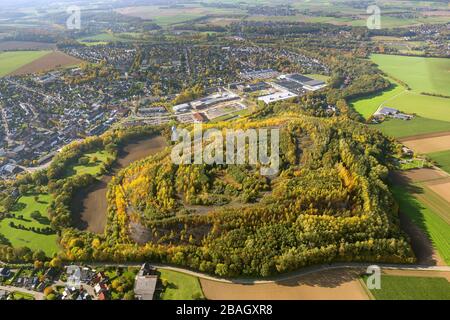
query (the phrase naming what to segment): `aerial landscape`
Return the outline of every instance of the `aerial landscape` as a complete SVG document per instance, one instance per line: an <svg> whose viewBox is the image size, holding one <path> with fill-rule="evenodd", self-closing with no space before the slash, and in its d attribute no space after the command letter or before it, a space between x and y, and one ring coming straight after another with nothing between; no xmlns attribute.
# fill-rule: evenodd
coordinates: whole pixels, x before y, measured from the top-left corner
<svg viewBox="0 0 450 320"><path fill-rule="evenodd" d="M191 301L236 300L267 301L251 309L228 306L222 314L272 314L272 300L450 300L450 4L445 0L88 0L1 0L0 9L0 300L156 300ZM175 314L211 316L217 310L188 308L184 303Z"/></svg>

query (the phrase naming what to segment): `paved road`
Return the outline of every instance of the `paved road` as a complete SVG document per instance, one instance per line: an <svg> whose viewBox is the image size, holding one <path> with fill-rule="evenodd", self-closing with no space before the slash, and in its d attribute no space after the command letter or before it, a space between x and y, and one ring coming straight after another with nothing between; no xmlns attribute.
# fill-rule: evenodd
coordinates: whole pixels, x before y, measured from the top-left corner
<svg viewBox="0 0 450 320"><path fill-rule="evenodd" d="M29 290L19 287L9 286L0 286L0 290L4 290L10 292L19 292L29 294L34 296L36 300L44 300L44 295L43 293Z"/></svg>
<svg viewBox="0 0 450 320"><path fill-rule="evenodd" d="M302 269L294 272L273 277L262 280L247 278L228 279L209 275L187 269L156 263L151 263L154 267L164 269L175 271L191 275L203 279L217 281L225 283L244 284L263 284L272 283L289 280L297 277L328 270L351 268L362 268L366 269L368 266L375 265L379 266L382 269L395 270L436 271L450 272L450 266L438 266L416 265L406 265L362 263L338 263L327 265L315 266L302 268ZM133 263L127 264L103 263L105 264L97 263L88 264L95 267L96 266L127 267L131 266L135 267L139 267L142 265Z"/></svg>

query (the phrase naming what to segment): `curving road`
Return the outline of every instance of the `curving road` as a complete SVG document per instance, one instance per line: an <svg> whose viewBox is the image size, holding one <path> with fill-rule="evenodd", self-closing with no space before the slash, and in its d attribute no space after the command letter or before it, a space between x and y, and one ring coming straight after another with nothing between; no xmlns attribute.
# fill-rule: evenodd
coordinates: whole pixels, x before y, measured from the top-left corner
<svg viewBox="0 0 450 320"><path fill-rule="evenodd" d="M366 269L369 266L376 265L383 269L389 270L420 271L435 271L450 272L450 266L437 266L394 264L356 263L337 263L326 265L307 267L297 271L272 277L266 279L260 280L253 278L242 278L230 279L213 276L187 269L164 264L154 263L149 263L156 268L171 270L190 275L203 279L226 283L241 284L261 284L274 283L289 280L297 277L328 270L351 268L362 268ZM121 267L140 267L141 264L132 263L128 264L112 263L91 263L90 266Z"/></svg>

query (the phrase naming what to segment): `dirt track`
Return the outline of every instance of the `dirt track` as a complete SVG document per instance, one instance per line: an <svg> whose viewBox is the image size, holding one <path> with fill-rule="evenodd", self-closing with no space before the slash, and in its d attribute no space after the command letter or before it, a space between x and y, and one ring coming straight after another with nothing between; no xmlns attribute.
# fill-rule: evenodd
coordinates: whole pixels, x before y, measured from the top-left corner
<svg viewBox="0 0 450 320"><path fill-rule="evenodd" d="M82 61L76 58L70 56L64 53L58 51L54 51L32 62L21 67L10 74L11 75L23 75L27 74L43 72L58 68L69 66L76 65L82 62Z"/></svg>
<svg viewBox="0 0 450 320"><path fill-rule="evenodd" d="M312 300L316 299L327 300L368 300L369 298L365 290L359 281L359 275L364 271L361 269L339 269L335 270L329 270L317 273L301 276L288 280L274 283L246 285L242 284L223 283L211 280L203 279L200 280L205 296L209 299L214 300L218 300L222 299L227 300L232 299L243 300L247 299L252 300Z"/></svg>

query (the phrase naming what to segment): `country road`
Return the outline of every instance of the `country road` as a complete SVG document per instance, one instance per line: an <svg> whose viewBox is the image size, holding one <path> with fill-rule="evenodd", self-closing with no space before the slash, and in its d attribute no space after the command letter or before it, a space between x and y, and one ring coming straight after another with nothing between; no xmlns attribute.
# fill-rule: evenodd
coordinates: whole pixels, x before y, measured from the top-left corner
<svg viewBox="0 0 450 320"><path fill-rule="evenodd" d="M352 268L366 268L372 265L376 265L383 269L389 270L420 271L435 271L450 272L450 266L438 266L416 265L405 265L365 263L338 263L327 265L315 266L302 268L301 270L264 279L241 278L231 279L223 278L209 275L195 271L163 264L153 263L149 263L156 268L171 270L190 275L203 279L226 283L241 284L266 284L289 280L302 276L328 270ZM142 264L131 263L129 264L111 263L93 263L87 264L93 267L97 266L126 267L138 267Z"/></svg>

